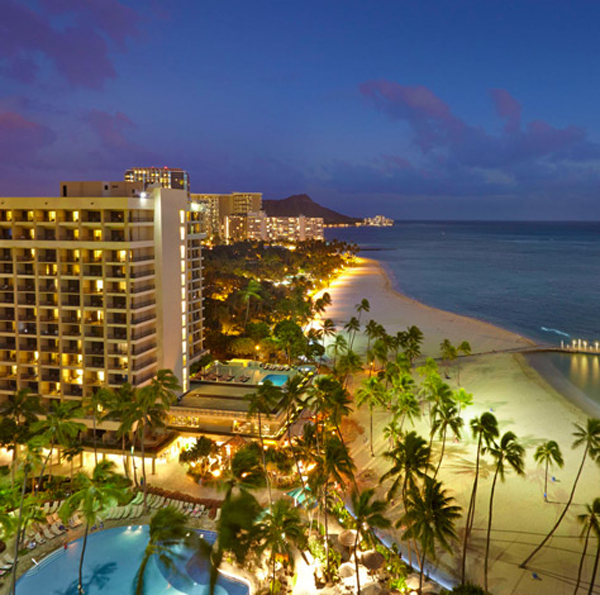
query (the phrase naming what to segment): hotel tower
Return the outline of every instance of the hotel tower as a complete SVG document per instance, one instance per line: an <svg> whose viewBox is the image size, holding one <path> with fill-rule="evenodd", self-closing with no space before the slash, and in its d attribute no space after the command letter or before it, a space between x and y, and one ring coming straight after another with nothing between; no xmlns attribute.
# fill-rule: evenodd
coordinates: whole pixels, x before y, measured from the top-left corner
<svg viewBox="0 0 600 595"><path fill-rule="evenodd" d="M163 367L173 370L185 391L189 388L189 367L203 354L202 311L202 262L199 214L193 210L186 191L151 187L139 182L63 182L60 197L28 197L0 198L0 398L23 388L40 395L47 406L54 400L77 400L88 397L102 386L119 387L126 381L137 387L144 385Z"/></svg>

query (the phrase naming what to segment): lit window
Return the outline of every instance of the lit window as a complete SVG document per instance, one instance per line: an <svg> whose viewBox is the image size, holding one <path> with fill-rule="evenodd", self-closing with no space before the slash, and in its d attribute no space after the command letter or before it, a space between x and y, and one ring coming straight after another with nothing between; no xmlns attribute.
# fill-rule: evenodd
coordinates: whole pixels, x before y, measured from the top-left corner
<svg viewBox="0 0 600 595"><path fill-rule="evenodd" d="M180 238L182 241L185 240L185 227L180 227Z"/></svg>
<svg viewBox="0 0 600 595"><path fill-rule="evenodd" d="M180 222L182 225L185 221L185 214L184 210L180 210L179 212L180 216Z"/></svg>

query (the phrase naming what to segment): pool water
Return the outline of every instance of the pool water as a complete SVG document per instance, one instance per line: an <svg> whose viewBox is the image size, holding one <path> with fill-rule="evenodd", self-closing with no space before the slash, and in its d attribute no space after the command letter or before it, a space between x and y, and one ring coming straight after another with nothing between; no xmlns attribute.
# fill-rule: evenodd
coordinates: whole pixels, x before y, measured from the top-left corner
<svg viewBox="0 0 600 595"><path fill-rule="evenodd" d="M289 376L278 374L270 374L261 379L261 384L268 380L275 386L283 386L286 382Z"/></svg>
<svg viewBox="0 0 600 595"><path fill-rule="evenodd" d="M132 586L149 538L149 527L145 525L136 525L131 528L122 527L105 530L89 535L84 560L83 579L85 595L129 595L134 591ZM77 595L78 568L82 543L82 538L68 544L67 550L60 548L40 561L39 565L29 570L17 583L17 595ZM153 557L148 564L145 575L146 595L209 595L208 572L205 561L200 559L191 551L181 547L176 552L175 563L178 572L169 571ZM249 591L246 583L220 575L215 592L216 595L248 595ZM217 539L215 533L203 531L201 535L211 544Z"/></svg>

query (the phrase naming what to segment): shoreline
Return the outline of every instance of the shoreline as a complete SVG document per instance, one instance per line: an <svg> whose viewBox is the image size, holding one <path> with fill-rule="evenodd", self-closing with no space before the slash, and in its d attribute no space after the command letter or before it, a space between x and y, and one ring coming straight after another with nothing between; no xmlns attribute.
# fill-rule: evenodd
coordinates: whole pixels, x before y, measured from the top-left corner
<svg viewBox="0 0 600 595"><path fill-rule="evenodd" d="M568 496L581 459L581 449L572 449L574 424L586 425L587 413L570 395L558 390L520 353L511 350L535 345L530 339L489 323L438 309L419 302L397 291L378 260L359 258L355 267L335 280L328 289L333 302L324 315L333 319L339 330L356 313L355 306L365 297L371 304L370 313L363 312L362 325L370 318L378 321L392 334L415 323L424 333L423 355L439 358L439 343L446 337L455 344L468 339L475 355L462 357L446 370L452 376L445 381L454 389L458 387L457 366L460 362L460 385L473 395L474 404L463 411L464 423L461 441L446 443L445 460L438 477L465 513L472 486L476 445L469 430L469 420L489 410L498 418L500 432L513 431L526 449L526 476L520 477L509 472L496 489L490 560L490 581L494 595L571 595L581 554L580 527L576 517L597 495L599 472L596 463L588 461L579 483L573 504L558 533L525 571L518 566L554 522ZM384 498L388 484L380 485L378 479L390 466L381 454L389 448L382 429L390 422L390 412L375 410L374 415L374 458L369 449L369 411L355 408L352 419L364 429L349 445L359 473L356 478L361 487L374 487L378 498ZM482 585L489 492L493 475L492 460L483 460L474 525L467 565L469 579ZM554 468L548 488L548 502L544 502L544 470L533 461L534 450L548 438L559 442L565 462L563 469ZM441 553L436 563L436 574L456 578L461 575L458 543L453 554ZM415 421L414 428L421 436L429 436L429 422L426 418ZM363 334L355 336L355 351L364 353L367 342ZM396 502L388 511L389 518L395 522L402 513ZM387 539L400 542L402 533L393 529L385 533ZM352 394L363 376L358 374L349 385ZM440 444L434 440L433 457L439 457ZM464 524L462 518L457 527L460 542ZM590 568L587 564L583 578L589 577ZM532 581L532 572L543 579Z"/></svg>
<svg viewBox="0 0 600 595"><path fill-rule="evenodd" d="M386 289L399 297L408 301L417 306L429 309L434 312L448 314L470 321L496 329L515 336L532 346L544 345L531 338L501 326L476 317L438 308L416 299L402 292L398 287L393 284L398 282L395 275L391 269L386 263L370 258L364 259L380 269L386 280Z"/></svg>

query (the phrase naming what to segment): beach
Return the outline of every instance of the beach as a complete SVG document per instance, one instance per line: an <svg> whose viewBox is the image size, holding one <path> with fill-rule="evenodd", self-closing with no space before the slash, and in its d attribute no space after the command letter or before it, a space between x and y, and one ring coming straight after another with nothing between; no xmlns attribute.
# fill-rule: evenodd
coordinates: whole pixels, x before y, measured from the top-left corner
<svg viewBox="0 0 600 595"><path fill-rule="evenodd" d="M552 526L566 502L583 455L583 449L572 449L574 424L586 424L587 414L570 399L556 390L529 365L522 354L513 352L533 344L529 339L487 323L426 306L395 291L383 269L376 261L361 258L355 267L332 283L328 290L333 300L325 315L333 320L339 331L356 311L355 307L364 297L370 301L370 312L363 314L363 325L371 318L382 324L391 335L414 324L422 330L425 337L422 349L424 356L439 357L439 345L446 337L454 344L469 340L474 355L461 359L460 385L473 395L474 404L464 411L465 424L461 441L456 443L449 439L439 478L466 514L474 473L475 443L470 434L469 420L491 410L498 419L501 433L512 430L526 449L526 475L521 477L507 471L504 483L498 482L494 501L489 583L493 594L559 595L572 593L582 550L581 529L576 519L598 495L600 472L595 463L587 461L569 512L555 536L524 570L518 566ZM350 445L357 467L360 487L374 486L382 498L387 486L378 486L378 478L390 467L381 455L387 448L381 429L389 422L390 412L375 411L375 457L371 457L368 441L369 413L364 409L354 412L354 420L365 429ZM474 529L470 541L467 569L469 580L483 585L483 565L490 490L493 471L491 459L483 463L480 479ZM538 445L551 438L560 444L565 462L564 468L550 470L554 480L549 482L548 503L543 500L544 470L534 462L533 453ZM444 576L456 579L460 574L463 528L462 518L457 525L459 538L451 554L442 552L436 565ZM426 417L416 423L415 430L428 438L429 425ZM360 354L366 351L366 336L358 336L354 347ZM590 577L594 547L590 548L583 581ZM448 382L452 388L457 388L456 367L454 363ZM388 514L395 521L402 511L397 504ZM401 534L393 529L388 537L399 538ZM434 462L441 445L434 443ZM360 379L358 375L350 388L355 389Z"/></svg>

